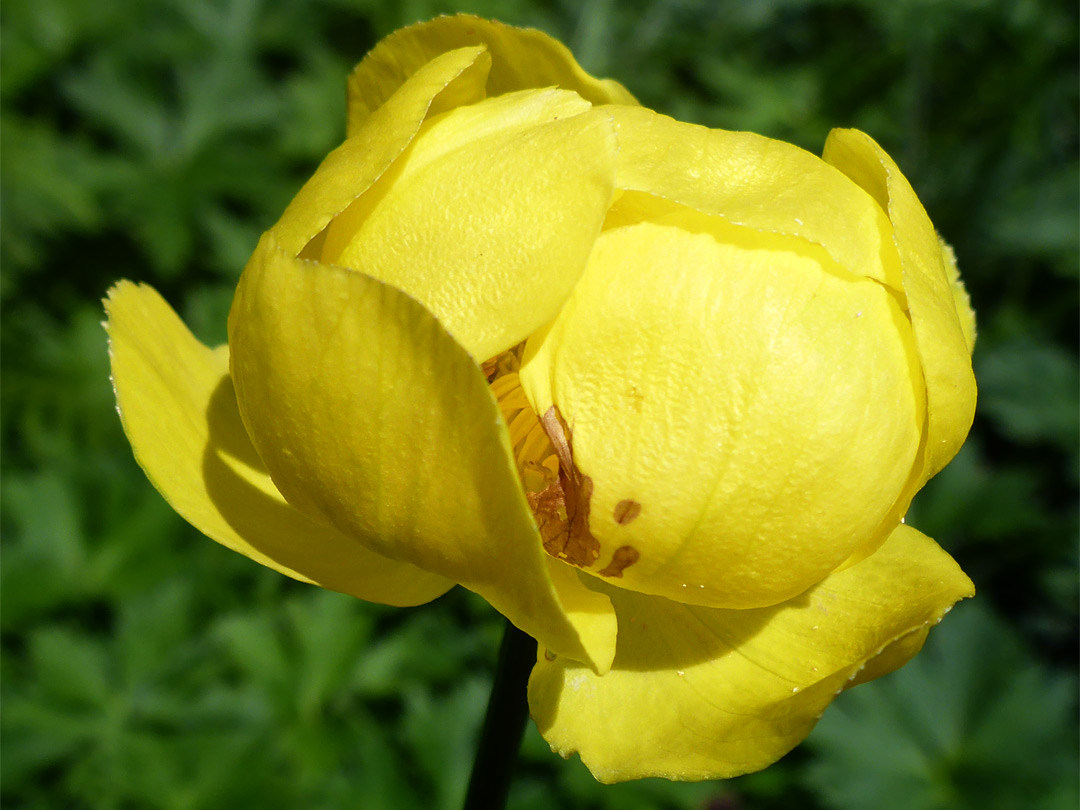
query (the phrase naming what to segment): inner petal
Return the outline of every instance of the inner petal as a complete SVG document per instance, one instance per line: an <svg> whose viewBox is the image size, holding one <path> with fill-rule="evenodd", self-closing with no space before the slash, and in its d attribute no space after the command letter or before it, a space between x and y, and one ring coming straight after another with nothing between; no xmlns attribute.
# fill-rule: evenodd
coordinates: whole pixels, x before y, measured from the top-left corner
<svg viewBox="0 0 1080 810"><path fill-rule="evenodd" d="M571 464L591 511L588 530L599 542L598 565L587 572L617 578L619 586L698 605L741 608L771 605L802 592L882 531L909 475L921 436L920 388L911 371L917 367L905 314L887 287L788 250L720 243L711 234L642 222L605 231L575 292L552 325L530 340L519 376L537 414L555 407L573 447Z"/></svg>
<svg viewBox="0 0 1080 810"><path fill-rule="evenodd" d="M613 195L615 142L611 120L570 91L547 89L508 94L447 112L428 121L396 166L329 229L320 260L360 271L401 290L422 303L475 359L490 357L512 347L555 316L582 272Z"/></svg>

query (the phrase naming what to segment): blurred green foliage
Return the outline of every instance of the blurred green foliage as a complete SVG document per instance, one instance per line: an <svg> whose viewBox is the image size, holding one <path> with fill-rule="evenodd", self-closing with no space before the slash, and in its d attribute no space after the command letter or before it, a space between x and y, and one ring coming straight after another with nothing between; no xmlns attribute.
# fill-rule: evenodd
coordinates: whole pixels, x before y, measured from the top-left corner
<svg viewBox="0 0 1080 810"><path fill-rule="evenodd" d="M957 460L920 495L908 520L941 541L973 576L981 594L935 630L925 652L903 671L840 697L805 746L763 773L723 783L596 785L578 761L561 762L530 729L510 802L514 808L1049 808L1077 807L1077 790L1078 183L1077 7L1048 0L717 0L494 0L454 3L437 0L98 0L7 0L0 9L0 253L2 488L0 799L9 808L454 808L461 800L493 665L499 621L483 603L459 591L424 609L388 610L290 582L202 539L172 513L135 467L113 410L99 298L119 276L156 284L204 340L221 342L232 288L254 242L342 133L345 73L382 34L437 13L466 10L544 29L568 43L589 70L621 79L647 105L686 120L771 134L817 151L832 125L865 128L897 158L956 252L979 317L980 404L973 435Z"/></svg>

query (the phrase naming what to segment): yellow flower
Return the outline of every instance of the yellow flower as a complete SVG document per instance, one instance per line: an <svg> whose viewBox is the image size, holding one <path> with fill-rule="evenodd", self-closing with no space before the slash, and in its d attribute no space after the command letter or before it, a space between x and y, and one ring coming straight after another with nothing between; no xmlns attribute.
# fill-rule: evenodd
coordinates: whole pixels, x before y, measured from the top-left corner
<svg viewBox="0 0 1080 810"><path fill-rule="evenodd" d="M114 381L123 422L140 465L176 510L208 536L288 575L376 602L415 606L459 584L477 593L540 643L528 694L532 715L554 751L578 753L599 780L720 778L762 768L798 743L842 687L895 670L919 650L930 626L974 588L948 554L901 520L917 490L955 455L971 423L976 391L969 361L974 322L952 260L897 165L866 134L846 129L831 133L822 158L765 137L693 127L642 108L621 85L587 76L564 47L540 33L458 15L407 28L382 41L349 78L349 132L259 244L240 281L229 320L229 346L201 346L154 290L122 281L107 300Z"/></svg>

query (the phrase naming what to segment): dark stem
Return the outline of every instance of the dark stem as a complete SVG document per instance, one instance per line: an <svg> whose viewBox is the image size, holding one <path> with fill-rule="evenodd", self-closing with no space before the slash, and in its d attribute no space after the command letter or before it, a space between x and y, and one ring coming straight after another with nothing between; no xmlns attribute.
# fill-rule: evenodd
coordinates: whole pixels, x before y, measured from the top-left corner
<svg viewBox="0 0 1080 810"><path fill-rule="evenodd" d="M463 810L503 810L508 796L517 755L528 719L527 686L528 678L536 659L537 642L506 620L498 657L497 671L486 711L478 750L474 762Z"/></svg>

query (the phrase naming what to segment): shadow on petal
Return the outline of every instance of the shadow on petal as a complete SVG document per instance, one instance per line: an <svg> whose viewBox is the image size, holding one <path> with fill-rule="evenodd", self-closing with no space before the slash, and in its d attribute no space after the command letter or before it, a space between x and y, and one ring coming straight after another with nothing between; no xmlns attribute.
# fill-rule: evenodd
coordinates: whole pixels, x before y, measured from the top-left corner
<svg viewBox="0 0 1080 810"><path fill-rule="evenodd" d="M207 409L208 438L203 457L202 473L209 496L225 521L243 540L245 546L234 549L292 576L369 601L405 606L425 603L454 587L452 582L404 562L391 560L370 550L330 526L312 520L286 502L274 486L241 421L231 378L225 375L212 394Z"/></svg>

